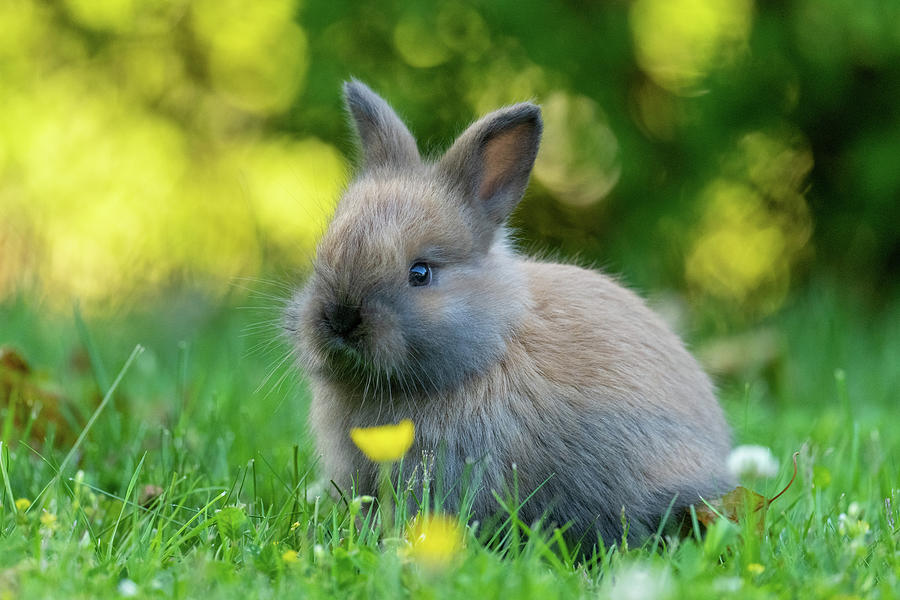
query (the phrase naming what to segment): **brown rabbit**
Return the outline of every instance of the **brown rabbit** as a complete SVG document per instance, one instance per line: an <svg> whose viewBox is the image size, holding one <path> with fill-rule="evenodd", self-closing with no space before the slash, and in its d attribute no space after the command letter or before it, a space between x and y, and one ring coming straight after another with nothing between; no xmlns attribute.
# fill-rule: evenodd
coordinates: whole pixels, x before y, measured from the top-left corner
<svg viewBox="0 0 900 600"><path fill-rule="evenodd" d="M437 455L436 479L444 481L444 507L458 508L462 479L477 469L472 515L483 520L500 510L494 495L512 489L514 468L520 499L532 494L520 511L523 520L570 523L573 535L599 535L608 543L621 537L623 509L632 540L652 532L674 500L674 510L721 493L731 485L724 463L730 447L729 432L709 380L675 334L634 294L603 274L571 265L542 262L518 255L511 247L504 223L524 194L543 128L539 107L526 102L498 110L472 124L438 161L421 160L413 137L385 101L360 82L345 83L345 99L362 144L363 168L344 194L317 252L313 274L291 303L286 316L287 327L312 386L311 421L327 476L344 488L372 494L376 487L376 468L351 444L349 430L412 419L416 427L414 444L403 469L408 476L425 452Z"/></svg>

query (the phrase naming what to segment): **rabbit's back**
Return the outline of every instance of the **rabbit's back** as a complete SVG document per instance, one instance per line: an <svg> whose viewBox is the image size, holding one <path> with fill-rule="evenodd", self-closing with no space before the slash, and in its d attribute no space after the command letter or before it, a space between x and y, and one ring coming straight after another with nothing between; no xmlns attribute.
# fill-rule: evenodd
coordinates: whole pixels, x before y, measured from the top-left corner
<svg viewBox="0 0 900 600"><path fill-rule="evenodd" d="M509 412L517 412L518 428L506 462L515 462L523 489L542 487L533 499L532 509L539 514L547 509L558 524L573 520L575 532L593 526L608 540L620 532L620 514L624 506L635 533L644 535L664 513L676 494L675 508L726 492L730 481L724 464L730 445L729 432L709 380L677 336L638 297L603 274L568 265L532 262L525 264L532 307L509 344L507 357L496 376L508 380L512 389ZM497 401L488 394L482 397L490 404Z"/></svg>

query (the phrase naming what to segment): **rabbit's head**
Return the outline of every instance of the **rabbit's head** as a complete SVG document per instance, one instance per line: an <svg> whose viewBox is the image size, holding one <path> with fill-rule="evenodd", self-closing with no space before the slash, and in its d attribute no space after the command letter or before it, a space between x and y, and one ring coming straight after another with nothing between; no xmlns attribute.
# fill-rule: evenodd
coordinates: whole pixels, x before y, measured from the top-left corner
<svg viewBox="0 0 900 600"><path fill-rule="evenodd" d="M421 160L414 138L387 103L364 85L355 81L344 84L346 103L362 145L362 168L341 198L332 221L318 247L312 275L292 303L287 315L287 326L305 366L312 374L349 385L426 391L456 385L470 375L500 360L528 300L524 276L508 245L503 224L524 193L539 144L542 123L538 106L524 103L501 109L472 124L438 161Z"/></svg>

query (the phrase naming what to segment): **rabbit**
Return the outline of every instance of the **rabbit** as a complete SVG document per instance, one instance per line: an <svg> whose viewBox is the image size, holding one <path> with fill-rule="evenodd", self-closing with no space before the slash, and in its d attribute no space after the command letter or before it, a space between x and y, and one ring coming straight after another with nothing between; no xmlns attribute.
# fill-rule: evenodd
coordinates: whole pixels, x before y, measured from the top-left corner
<svg viewBox="0 0 900 600"><path fill-rule="evenodd" d="M518 515L524 521L567 525L569 537L613 543L624 535L638 541L653 533L665 514L720 495L734 486L725 466L731 436L709 378L667 325L635 294L598 271L525 257L514 250L505 223L525 192L538 150L543 125L539 106L525 102L494 111L468 127L438 160L421 159L413 136L390 106L363 83L353 80L344 84L344 99L361 144L361 168L344 193L317 249L310 277L290 301L284 324L311 389L310 424L326 475L340 488L371 495L377 490L378 470L350 441L349 429L413 420L416 429L413 445L400 475L411 476L422 463L421 456L431 456L435 480L443 482L443 508L460 511L464 479L476 488L471 497L470 516L482 523L502 512L498 500L515 488L523 502Z"/></svg>

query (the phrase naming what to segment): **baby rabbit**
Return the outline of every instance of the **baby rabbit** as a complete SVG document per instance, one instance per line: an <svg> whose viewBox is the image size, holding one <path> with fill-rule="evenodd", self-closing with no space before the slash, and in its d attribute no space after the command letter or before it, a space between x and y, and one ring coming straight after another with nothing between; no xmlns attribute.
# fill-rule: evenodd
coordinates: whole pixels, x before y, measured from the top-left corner
<svg viewBox="0 0 900 600"><path fill-rule="evenodd" d="M403 467L405 477L422 465L423 452L437 457L434 475L447 493L443 507L459 510L460 488L475 466L480 473L472 507L473 517L484 520L500 510L493 491L502 496L516 484L520 500L532 494L519 512L524 521L571 523L571 536L600 536L607 544L621 538L623 509L631 540L653 532L672 503L673 514L702 498L715 498L732 485L724 464L730 447L729 432L709 380L675 334L634 294L603 274L570 265L537 261L517 254L509 243L505 222L524 194L543 130L540 107L526 102L498 110L472 124L437 161L421 159L414 138L386 102L363 84L355 80L344 85L345 100L363 148L362 169L347 189L319 246L312 274L286 312L286 326L312 387L311 423L327 476L344 489L372 495L377 487L377 470L350 441L349 429L413 420L416 439Z"/></svg>

